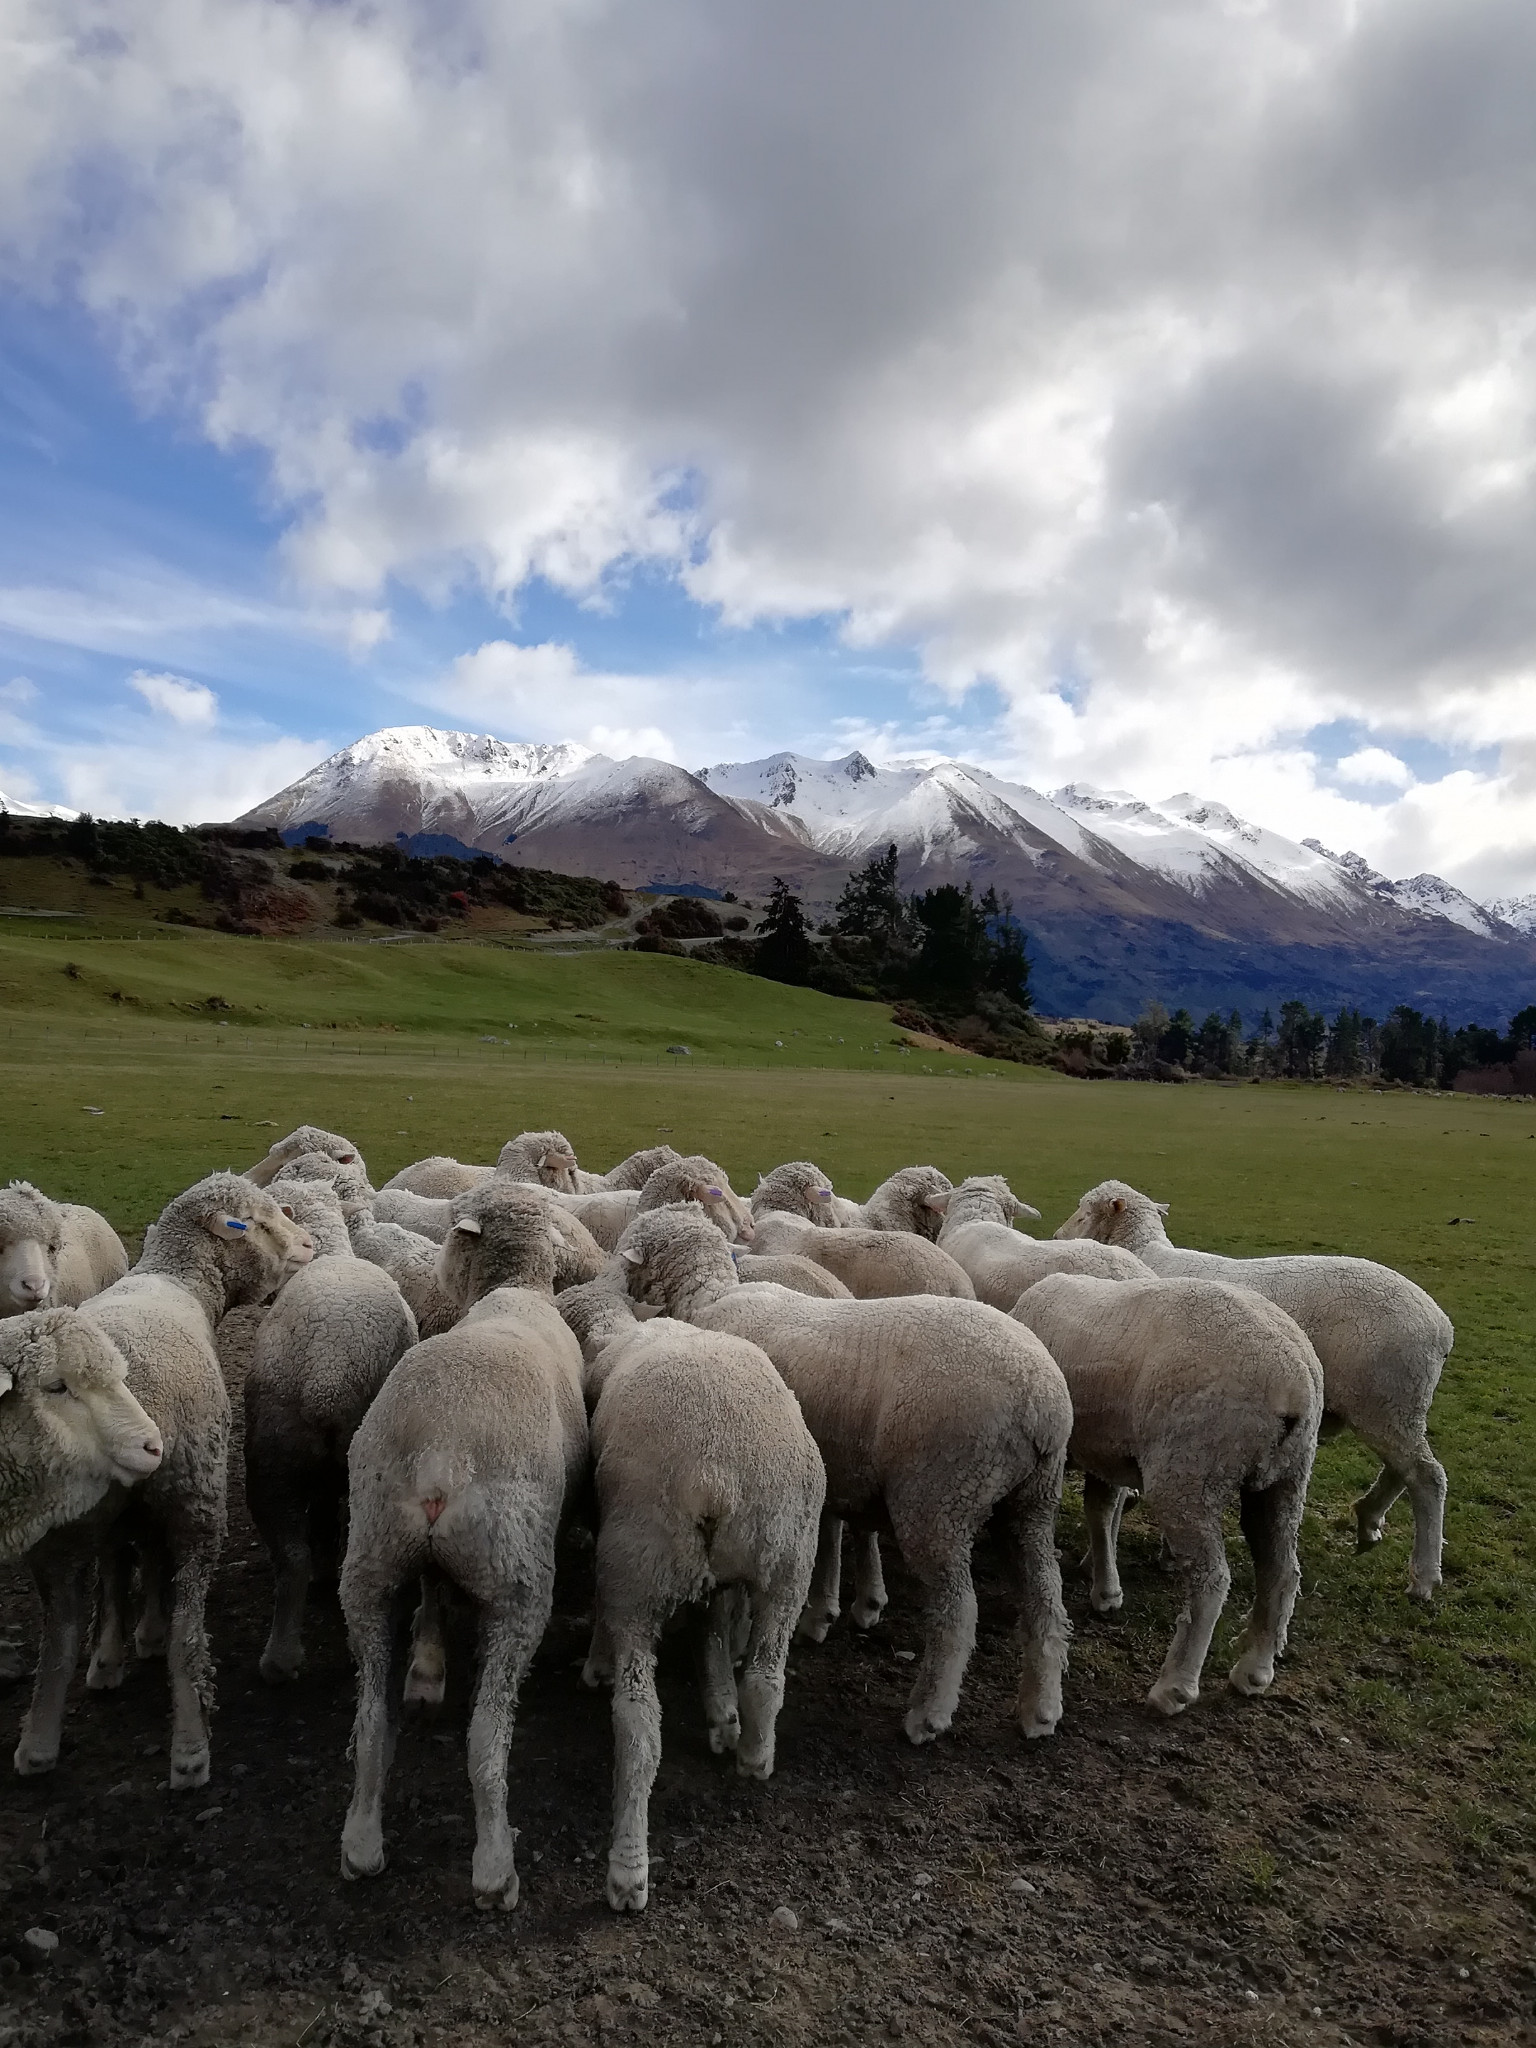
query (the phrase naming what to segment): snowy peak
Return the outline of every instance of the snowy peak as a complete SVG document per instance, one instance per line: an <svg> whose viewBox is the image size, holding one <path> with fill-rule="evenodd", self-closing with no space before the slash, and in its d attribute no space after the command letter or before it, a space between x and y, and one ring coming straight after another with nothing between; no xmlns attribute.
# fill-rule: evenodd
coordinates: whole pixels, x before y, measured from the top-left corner
<svg viewBox="0 0 1536 2048"><path fill-rule="evenodd" d="M1484 906L1489 916L1524 936L1536 936L1536 893L1521 896L1496 899Z"/></svg>
<svg viewBox="0 0 1536 2048"><path fill-rule="evenodd" d="M42 818L69 821L80 815L76 811L61 805L33 803L10 797L0 791L0 812L19 818Z"/></svg>
<svg viewBox="0 0 1536 2048"><path fill-rule="evenodd" d="M411 773L460 780L527 781L567 774L594 757L591 750L569 742L550 745L505 742L491 736L445 731L424 725L381 729L343 749L310 772L313 778L372 772Z"/></svg>

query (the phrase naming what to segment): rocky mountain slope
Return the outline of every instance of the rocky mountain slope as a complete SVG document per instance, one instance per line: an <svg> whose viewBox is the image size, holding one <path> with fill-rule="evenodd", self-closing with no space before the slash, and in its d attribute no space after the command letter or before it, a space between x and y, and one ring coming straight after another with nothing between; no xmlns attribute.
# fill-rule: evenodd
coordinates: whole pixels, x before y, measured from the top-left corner
<svg viewBox="0 0 1536 2048"><path fill-rule="evenodd" d="M344 749L238 821L303 836L398 843L416 852L481 850L501 860L614 879L629 888L660 886L761 897L780 874L820 909L832 903L848 870L895 841L906 888L967 881L1009 894L1030 935L1039 1004L1055 1013L1131 1017L1146 998L1255 1013L1296 995L1322 1008L1355 1002L1379 1015L1400 1001L1459 1020L1506 1015L1536 996L1536 901L1481 905L1432 874L1394 882L1355 855L1291 840L1188 793L1153 806L1125 793L1073 785L1046 795L963 762L871 761L859 752L828 762L786 753L697 771L639 757L617 762L577 746L514 745L491 738L410 726L373 734Z"/></svg>

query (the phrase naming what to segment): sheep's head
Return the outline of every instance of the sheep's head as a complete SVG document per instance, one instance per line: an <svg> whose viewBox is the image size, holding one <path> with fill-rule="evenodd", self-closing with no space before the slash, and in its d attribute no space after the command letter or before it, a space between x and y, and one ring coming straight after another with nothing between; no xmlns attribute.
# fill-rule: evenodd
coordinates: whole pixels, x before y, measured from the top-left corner
<svg viewBox="0 0 1536 2048"><path fill-rule="evenodd" d="M328 1184L343 1202L370 1202L374 1193L361 1159L340 1160L322 1152L306 1152L282 1165L276 1177L286 1182L301 1181Z"/></svg>
<svg viewBox="0 0 1536 2048"><path fill-rule="evenodd" d="M1169 1204L1158 1203L1123 1182L1108 1179L1083 1195L1074 1213L1053 1233L1057 1239L1089 1239L1108 1244L1116 1244L1133 1250L1163 1235L1162 1218L1167 1215Z"/></svg>
<svg viewBox="0 0 1536 2048"><path fill-rule="evenodd" d="M65 1219L60 1207L28 1183L16 1180L0 1192L0 1317L8 1317L44 1307L50 1299L56 1277Z"/></svg>
<svg viewBox="0 0 1536 2048"><path fill-rule="evenodd" d="M1021 1215L1038 1220L1041 1212L1014 1196L1004 1177L997 1175L967 1177L959 1187L931 1193L924 1198L925 1207L942 1217L963 1216L966 1221L997 1221L1009 1226Z"/></svg>
<svg viewBox="0 0 1536 2048"><path fill-rule="evenodd" d="M806 1160L782 1163L760 1179L751 1197L751 1212L755 1220L768 1212L783 1212L802 1217L819 1227L838 1227L839 1221L834 1200L834 1190L828 1177L813 1163Z"/></svg>
<svg viewBox="0 0 1536 2048"><path fill-rule="evenodd" d="M268 1191L281 1208L308 1234L315 1248L314 1256L352 1254L344 1207L335 1185L322 1180L292 1180L286 1172L269 1186Z"/></svg>
<svg viewBox="0 0 1536 2048"><path fill-rule="evenodd" d="M290 1208L243 1176L224 1171L206 1177L173 1200L146 1234L144 1267L186 1275L183 1252L190 1244L212 1249L224 1297L216 1313L245 1302L259 1301L314 1256L314 1242Z"/></svg>
<svg viewBox="0 0 1536 2048"><path fill-rule="evenodd" d="M0 1526L0 1556L19 1554L51 1527L89 1511L114 1480L128 1486L159 1471L164 1449L159 1429L128 1388L126 1360L100 1327L67 1307L29 1313L11 1320L0 1332L0 1433L12 1437L28 1471L43 1482L35 1512Z"/></svg>
<svg viewBox="0 0 1536 2048"><path fill-rule="evenodd" d="M733 1255L725 1238L694 1203L687 1202L638 1214L619 1239L616 1257L623 1265L625 1282L631 1298L663 1313L686 1321L690 1313L738 1284Z"/></svg>
<svg viewBox="0 0 1536 2048"><path fill-rule="evenodd" d="M300 1126L270 1147L266 1158L247 1170L244 1177L261 1187L267 1186L282 1173L288 1164L306 1154L314 1153L328 1156L342 1165L357 1167L367 1173L358 1148L346 1137L312 1126Z"/></svg>
<svg viewBox="0 0 1536 2048"><path fill-rule="evenodd" d="M679 1203L697 1203L718 1232L730 1243L748 1244L752 1241L754 1229L751 1210L732 1189L721 1167L699 1154L675 1159L652 1173L642 1190L637 1214Z"/></svg>
<svg viewBox="0 0 1536 2048"><path fill-rule="evenodd" d="M557 1192L578 1193L577 1162L574 1148L562 1133L551 1131L521 1133L503 1146L497 1160L497 1173L507 1180L541 1185Z"/></svg>
<svg viewBox="0 0 1536 2048"><path fill-rule="evenodd" d="M529 1288L553 1295L558 1269L567 1252L566 1239L552 1208L536 1188L493 1180L454 1199L450 1211L452 1222L436 1261L438 1283L461 1316L484 1296L499 1287Z"/></svg>
<svg viewBox="0 0 1536 2048"><path fill-rule="evenodd" d="M634 1152L603 1176L605 1185L614 1190L634 1191L642 1188L650 1175L660 1167L681 1157L675 1149L666 1144Z"/></svg>
<svg viewBox="0 0 1536 2048"><path fill-rule="evenodd" d="M905 1231L935 1240L943 1222L943 1213L929 1206L929 1197L948 1191L952 1184L939 1169L929 1164L900 1168L877 1187L864 1205L867 1227L892 1231Z"/></svg>

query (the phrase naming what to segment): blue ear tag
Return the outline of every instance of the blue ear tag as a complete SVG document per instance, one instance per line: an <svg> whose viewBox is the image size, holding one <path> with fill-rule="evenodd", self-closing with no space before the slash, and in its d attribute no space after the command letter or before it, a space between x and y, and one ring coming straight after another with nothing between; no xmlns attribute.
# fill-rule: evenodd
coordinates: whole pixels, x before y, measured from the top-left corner
<svg viewBox="0 0 1536 2048"><path fill-rule="evenodd" d="M732 1249L731 1256L734 1264L739 1260L740 1254L737 1250Z"/></svg>
<svg viewBox="0 0 1536 2048"><path fill-rule="evenodd" d="M249 1228L246 1223L233 1218L226 1218L226 1224L229 1229L234 1231L245 1232Z"/></svg>

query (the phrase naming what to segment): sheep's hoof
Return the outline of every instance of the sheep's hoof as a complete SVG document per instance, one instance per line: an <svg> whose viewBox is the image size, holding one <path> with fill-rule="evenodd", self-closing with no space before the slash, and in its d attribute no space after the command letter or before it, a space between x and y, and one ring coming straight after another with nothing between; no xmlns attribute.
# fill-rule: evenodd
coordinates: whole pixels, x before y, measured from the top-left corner
<svg viewBox="0 0 1536 2048"><path fill-rule="evenodd" d="M260 1675L266 1683L273 1686L292 1682L298 1678L303 1662L302 1652L291 1659L273 1652L270 1648L264 1651L259 1662Z"/></svg>
<svg viewBox="0 0 1536 2048"><path fill-rule="evenodd" d="M1148 1703L1164 1715L1171 1717L1185 1711L1198 1697L1198 1688L1191 1689L1172 1682L1160 1681L1152 1687L1147 1696Z"/></svg>
<svg viewBox="0 0 1536 2048"><path fill-rule="evenodd" d="M610 1663L589 1657L582 1668L581 1683L587 1688L595 1690L613 1686L613 1671Z"/></svg>
<svg viewBox="0 0 1536 2048"><path fill-rule="evenodd" d="M1023 1736L1028 1740L1036 1740L1053 1736L1058 1726L1058 1718L1047 1719L1037 1714L1031 1715L1026 1714L1020 1716L1020 1723Z"/></svg>
<svg viewBox="0 0 1536 2048"><path fill-rule="evenodd" d="M1381 1524L1369 1524L1362 1522L1357 1525L1357 1538L1356 1547L1357 1555L1365 1553L1379 1544L1383 1539L1383 1528Z"/></svg>
<svg viewBox="0 0 1536 2048"><path fill-rule="evenodd" d="M916 1746L932 1741L950 1728L952 1718L920 1709L914 1709L907 1714L904 1721L904 1730L909 1740Z"/></svg>
<svg viewBox="0 0 1536 2048"><path fill-rule="evenodd" d="M503 1912L511 1912L517 1907L520 1893L520 1880L515 1871L508 1882L499 1889L475 1890L475 1906L483 1911L499 1910Z"/></svg>
<svg viewBox="0 0 1536 2048"><path fill-rule="evenodd" d="M403 1689L404 1704L409 1708L434 1709L442 1705L445 1695L445 1675L441 1672L432 1672L413 1664L407 1672Z"/></svg>
<svg viewBox="0 0 1536 2048"><path fill-rule="evenodd" d="M1274 1679L1273 1665L1252 1661L1245 1657L1238 1660L1229 1673L1229 1683L1233 1689L1247 1696L1257 1696L1268 1690Z"/></svg>
<svg viewBox="0 0 1536 2048"><path fill-rule="evenodd" d="M763 1782L772 1776L774 1765L774 1758L772 1750L753 1752L738 1747L736 1754L736 1768L739 1775Z"/></svg>
<svg viewBox="0 0 1536 2048"><path fill-rule="evenodd" d="M610 1861L606 1885L607 1902L615 1912L639 1912L645 1910L648 1902L648 1865L634 1870Z"/></svg>
<svg viewBox="0 0 1536 2048"><path fill-rule="evenodd" d="M27 1776L43 1775L55 1769L58 1761L58 1749L47 1752L28 1750L24 1742L18 1745L13 1757L14 1770L18 1775Z"/></svg>
<svg viewBox="0 0 1536 2048"><path fill-rule="evenodd" d="M709 1746L715 1755L737 1752L740 1736L739 1715L733 1714L710 1724L708 1731Z"/></svg>
<svg viewBox="0 0 1536 2048"><path fill-rule="evenodd" d="M158 1624L152 1627L141 1624L136 1631L134 1641L135 1653L138 1658L145 1661L163 1660L167 1653L168 1630Z"/></svg>
<svg viewBox="0 0 1536 2048"><path fill-rule="evenodd" d="M179 1754L173 1751L170 1768L169 1784L172 1791L199 1789L206 1786L210 1780L211 1758L209 1747L205 1744L201 1748Z"/></svg>
<svg viewBox="0 0 1536 2048"><path fill-rule="evenodd" d="M387 1857L381 1841L370 1853L354 1853L344 1840L341 1852L341 1870L343 1878L350 1882L380 1876L386 1867Z"/></svg>
<svg viewBox="0 0 1536 2048"><path fill-rule="evenodd" d="M877 1602L860 1598L856 1598L850 1610L850 1618L855 1626L866 1631L878 1625L882 1618L886 1603L884 1600Z"/></svg>
<svg viewBox="0 0 1536 2048"><path fill-rule="evenodd" d="M1409 1598L1426 1605L1433 1601L1437 1586L1441 1583L1439 1579L1431 1580L1423 1580L1410 1576L1408 1591Z"/></svg>
<svg viewBox="0 0 1536 2048"><path fill-rule="evenodd" d="M87 1689L93 1691L105 1691L119 1689L124 1682L125 1668L122 1661L108 1662L94 1657L88 1668L85 1681Z"/></svg>
<svg viewBox="0 0 1536 2048"><path fill-rule="evenodd" d="M1090 1594L1090 1603L1095 1613L1102 1615L1111 1614L1122 1610L1124 1602L1123 1590L1118 1588L1112 1593L1102 1593L1095 1592Z"/></svg>

